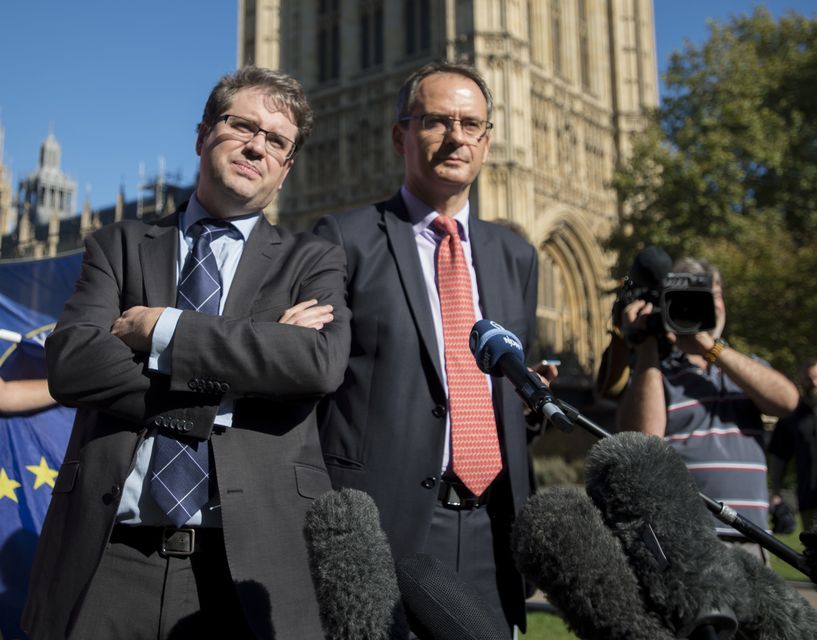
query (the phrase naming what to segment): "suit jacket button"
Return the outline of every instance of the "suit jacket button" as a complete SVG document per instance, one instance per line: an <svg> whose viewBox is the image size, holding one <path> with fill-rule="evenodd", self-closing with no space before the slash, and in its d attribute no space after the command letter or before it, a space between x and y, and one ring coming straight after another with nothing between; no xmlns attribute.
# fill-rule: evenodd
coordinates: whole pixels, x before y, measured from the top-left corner
<svg viewBox="0 0 817 640"><path fill-rule="evenodd" d="M173 418L170 422L170 428L176 430L178 430L179 426L179 421L177 418Z"/></svg>
<svg viewBox="0 0 817 640"><path fill-rule="evenodd" d="M226 393L230 391L230 384L227 382L222 382L220 387L222 392Z"/></svg>
<svg viewBox="0 0 817 640"><path fill-rule="evenodd" d="M165 416L164 415L161 419L161 423L163 427L168 427L169 425L169 421L167 417Z"/></svg>
<svg viewBox="0 0 817 640"><path fill-rule="evenodd" d="M421 486L426 489L432 489L436 484L436 478L434 477L427 477L421 482Z"/></svg>
<svg viewBox="0 0 817 640"><path fill-rule="evenodd" d="M446 408L442 405L438 405L433 408L432 413L434 416L439 418L444 417L446 413Z"/></svg>
<svg viewBox="0 0 817 640"><path fill-rule="evenodd" d="M159 427L162 426L162 417L160 416L156 416L153 421L155 426Z"/></svg>
<svg viewBox="0 0 817 640"><path fill-rule="evenodd" d="M197 390L198 385L196 380L191 378L188 382L188 387L193 391Z"/></svg>
<svg viewBox="0 0 817 640"><path fill-rule="evenodd" d="M111 487L110 492L111 496L115 498L118 496L121 490L120 486L115 484Z"/></svg>
<svg viewBox="0 0 817 640"><path fill-rule="evenodd" d="M184 421L182 428L182 430L186 432L191 430L194 427L193 422L189 421Z"/></svg>
<svg viewBox="0 0 817 640"><path fill-rule="evenodd" d="M212 393L214 390L214 382L211 380L207 380L204 384L204 388L208 393Z"/></svg>

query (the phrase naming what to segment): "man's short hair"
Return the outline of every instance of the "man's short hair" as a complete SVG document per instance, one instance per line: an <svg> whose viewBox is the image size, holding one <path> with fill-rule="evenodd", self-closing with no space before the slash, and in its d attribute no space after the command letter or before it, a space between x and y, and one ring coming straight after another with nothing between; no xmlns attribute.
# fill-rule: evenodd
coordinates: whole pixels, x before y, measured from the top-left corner
<svg viewBox="0 0 817 640"><path fill-rule="evenodd" d="M313 112L308 102L302 86L296 79L278 70L248 65L222 77L212 90L205 106L201 121L197 126L197 133L214 126L218 117L229 109L236 93L244 88L258 88L267 96L275 108L288 112L298 129L296 142L297 150L301 148L311 133L313 126Z"/></svg>
<svg viewBox="0 0 817 640"><path fill-rule="evenodd" d="M427 64L416 70L405 80L398 93L396 105L396 119L397 123L410 114L416 100L419 87L422 80L431 75L438 74L455 74L463 76L475 82L485 98L487 105L487 117L489 121L492 117L493 101L491 92L481 74L472 65L442 61L438 61Z"/></svg>

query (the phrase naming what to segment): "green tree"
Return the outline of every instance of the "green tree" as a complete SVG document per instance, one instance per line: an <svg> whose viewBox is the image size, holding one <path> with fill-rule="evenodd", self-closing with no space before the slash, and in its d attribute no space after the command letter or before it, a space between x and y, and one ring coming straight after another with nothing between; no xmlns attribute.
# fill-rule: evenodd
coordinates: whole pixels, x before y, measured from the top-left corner
<svg viewBox="0 0 817 640"><path fill-rule="evenodd" d="M705 256L721 268L726 286L729 338L739 346L757 352L790 374L806 353L817 353L817 270L817 38L817 19L790 13L776 22L764 8L756 8L753 14L735 17L725 24L711 22L709 39L699 47L689 45L673 55L665 79L667 94L644 133L635 142L633 155L615 174L614 183L623 204L620 224L609 239L609 248L619 253L615 276L624 275L638 250L651 243L662 247L674 258L684 255Z"/></svg>

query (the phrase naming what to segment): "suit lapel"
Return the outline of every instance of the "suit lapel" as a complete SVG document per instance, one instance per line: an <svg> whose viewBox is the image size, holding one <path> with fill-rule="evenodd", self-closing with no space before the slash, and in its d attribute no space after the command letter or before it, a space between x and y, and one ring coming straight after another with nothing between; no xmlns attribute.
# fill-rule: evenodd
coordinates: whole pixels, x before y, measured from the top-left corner
<svg viewBox="0 0 817 640"><path fill-rule="evenodd" d="M386 203L383 219L388 239L405 293L421 342L427 351L439 381L442 382L442 370L439 358L434 324L414 235L402 198L399 194Z"/></svg>
<svg viewBox="0 0 817 640"><path fill-rule="evenodd" d="M139 246L142 274L145 290L146 305L153 307L171 307L175 305L176 291L176 265L178 258L178 247L179 243L178 224L179 212L160 220L157 224L150 226Z"/></svg>
<svg viewBox="0 0 817 640"><path fill-rule="evenodd" d="M246 242L230 288L224 310L223 315L242 315L246 313L248 303L255 299L260 288L267 279L262 275L267 273L280 258L279 246L281 242L280 234L275 226L268 222L262 214Z"/></svg>
<svg viewBox="0 0 817 640"><path fill-rule="evenodd" d="M469 220L469 230L473 261L479 290L480 304L483 313L483 317L501 323L503 316L500 302L504 299L503 292L503 279L499 268L501 263L495 237L491 234L489 226L472 215Z"/></svg>

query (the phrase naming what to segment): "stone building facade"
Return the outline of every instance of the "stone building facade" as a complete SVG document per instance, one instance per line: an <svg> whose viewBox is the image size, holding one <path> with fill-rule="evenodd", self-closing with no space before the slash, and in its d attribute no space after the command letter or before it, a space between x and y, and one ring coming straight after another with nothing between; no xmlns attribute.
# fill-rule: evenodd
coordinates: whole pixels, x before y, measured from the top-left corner
<svg viewBox="0 0 817 640"><path fill-rule="evenodd" d="M10 172L6 167L3 160L4 154L4 130L0 122L0 237L7 232L14 218L12 207L13 198Z"/></svg>
<svg viewBox="0 0 817 640"><path fill-rule="evenodd" d="M630 152L632 135L643 126L645 112L659 102L652 0L244 0L239 0L238 63L282 68L303 82L316 113L316 130L298 159L272 215L289 228L309 228L320 215L387 198L401 186L402 162L390 147L395 95L406 75L425 62L442 58L473 63L486 78L495 99L491 153L472 194L472 210L483 219L507 219L521 226L539 251L541 267L538 313L541 354L562 354L565 374L588 380L597 367L604 346L611 301L610 259L601 244L617 220L619 204L610 183L615 163Z"/></svg>

